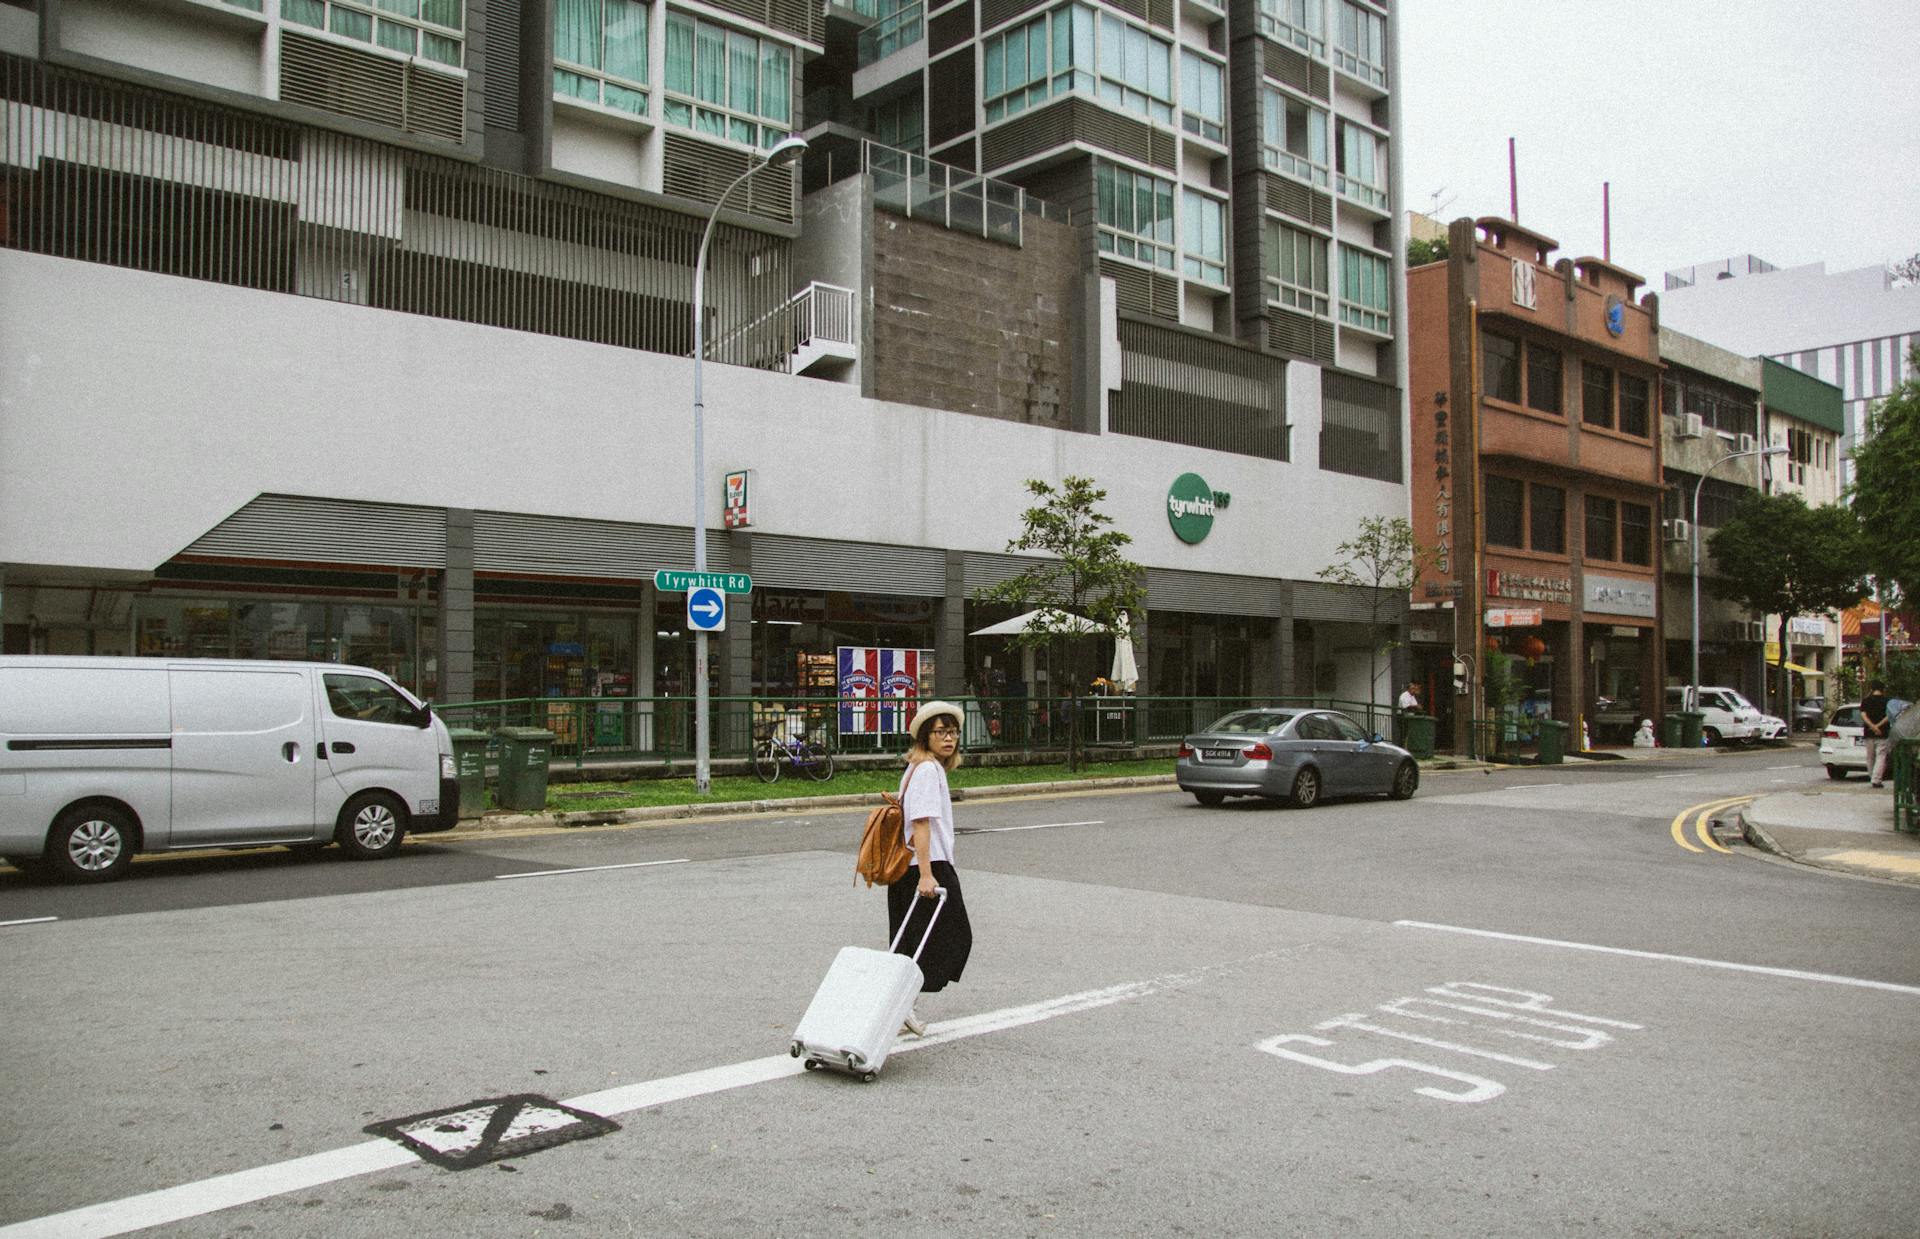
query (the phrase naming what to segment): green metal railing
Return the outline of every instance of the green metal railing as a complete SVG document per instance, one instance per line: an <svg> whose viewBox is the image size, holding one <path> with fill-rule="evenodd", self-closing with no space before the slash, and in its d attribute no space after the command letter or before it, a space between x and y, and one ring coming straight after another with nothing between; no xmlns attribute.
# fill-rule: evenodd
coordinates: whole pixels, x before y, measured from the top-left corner
<svg viewBox="0 0 1920 1239"><path fill-rule="evenodd" d="M1538 752L1539 728L1537 719L1520 715L1508 715L1495 718L1474 718L1469 730L1469 757L1476 760L1509 761L1529 758Z"/></svg>
<svg viewBox="0 0 1920 1239"><path fill-rule="evenodd" d="M1258 706L1331 708L1345 712L1369 731L1392 735L1395 712L1388 706L1320 697L1293 698L1088 696L1080 697L956 697L965 714L963 745L971 751L1060 750L1077 730L1080 743L1088 748L1173 744L1232 710ZM540 727L553 733L553 762L575 765L691 760L694 752L694 701L691 697L522 698L434 705L448 726L492 733L503 727ZM804 738L841 755L902 753L908 744L904 733L878 731L881 707L870 698L715 698L710 699L710 755L717 760L744 760L769 734ZM898 727L911 717L908 708L886 707ZM843 728L843 710L852 712L853 728ZM876 730L860 727L870 719Z"/></svg>
<svg viewBox="0 0 1920 1239"><path fill-rule="evenodd" d="M1895 742L1891 756L1894 781L1895 830L1908 833L1920 833L1920 740L1903 739Z"/></svg>

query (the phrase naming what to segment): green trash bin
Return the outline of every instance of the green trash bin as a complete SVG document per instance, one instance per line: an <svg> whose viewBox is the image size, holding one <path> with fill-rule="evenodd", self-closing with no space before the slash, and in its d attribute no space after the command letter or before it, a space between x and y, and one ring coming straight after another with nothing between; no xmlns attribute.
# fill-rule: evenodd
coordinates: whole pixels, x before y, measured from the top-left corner
<svg viewBox="0 0 1920 1239"><path fill-rule="evenodd" d="M480 817L485 809L485 760L488 737L485 732L467 728L450 728L449 733L452 744L459 790L459 814L462 819Z"/></svg>
<svg viewBox="0 0 1920 1239"><path fill-rule="evenodd" d="M1662 746L1668 748L1677 748L1681 746L1684 729L1684 724L1678 712L1671 712L1663 716L1661 739Z"/></svg>
<svg viewBox="0 0 1920 1239"><path fill-rule="evenodd" d="M1554 765L1563 763L1569 724L1551 719L1542 719L1538 721L1537 764Z"/></svg>
<svg viewBox="0 0 1920 1239"><path fill-rule="evenodd" d="M501 748L495 801L500 808L537 812L545 809L548 771L554 733L541 728L507 727L496 731Z"/></svg>
<svg viewBox="0 0 1920 1239"><path fill-rule="evenodd" d="M1403 744L1416 758L1429 759L1434 755L1436 719L1430 715L1408 713L1402 716Z"/></svg>
<svg viewBox="0 0 1920 1239"><path fill-rule="evenodd" d="M1680 711L1669 714L1670 718L1678 718L1681 722L1681 733L1678 747L1692 749L1701 748L1705 713L1697 711Z"/></svg>

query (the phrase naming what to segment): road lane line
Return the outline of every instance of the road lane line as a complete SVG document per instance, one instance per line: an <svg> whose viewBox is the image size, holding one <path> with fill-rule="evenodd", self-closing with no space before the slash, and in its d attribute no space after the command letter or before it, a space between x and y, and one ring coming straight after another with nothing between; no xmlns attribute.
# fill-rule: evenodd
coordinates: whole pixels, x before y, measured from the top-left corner
<svg viewBox="0 0 1920 1239"><path fill-rule="evenodd" d="M1422 929L1515 942L1618 955L1634 958L1671 962L1792 979L1886 991L1920 997L1920 986L1916 986L1771 966L1748 964L1668 953L1646 951L1411 920L1394 921L1395 926Z"/></svg>
<svg viewBox="0 0 1920 1239"><path fill-rule="evenodd" d="M1510 785L1496 790L1523 790L1562 786L1563 784L1556 782L1545 784Z"/></svg>
<svg viewBox="0 0 1920 1239"><path fill-rule="evenodd" d="M1794 765L1788 765L1768 767L1767 770L1801 770L1810 768L1802 764L1796 764Z"/></svg>
<svg viewBox="0 0 1920 1239"><path fill-rule="evenodd" d="M1087 826L1104 824L1104 820L1094 820L1026 825L997 828L972 828L956 831L956 833L976 834L987 833L1000 833L1077 826Z"/></svg>
<svg viewBox="0 0 1920 1239"><path fill-rule="evenodd" d="M0 927L6 927L46 923L56 921L60 918L53 916L44 916L46 917L26 918L0 922Z"/></svg>
<svg viewBox="0 0 1920 1239"><path fill-rule="evenodd" d="M1677 773L1673 774L1667 774L1651 776L1651 779L1672 779L1686 777L1691 777L1690 773Z"/></svg>
<svg viewBox="0 0 1920 1239"><path fill-rule="evenodd" d="M494 875L495 880L522 878L554 876L625 869L690 863L688 858L681 859L631 863L540 871L531 871L498 875Z"/></svg>
<svg viewBox="0 0 1920 1239"><path fill-rule="evenodd" d="M2 1226L0 1239L101 1239L182 1220L374 1172L418 1164L417 1155L388 1140L377 1140ZM783 1054L608 1089L569 1099L563 1104L607 1117L803 1074L802 1060ZM931 1024L925 1036L894 1047L893 1056L1131 1000L1182 984L1223 965L1214 965Z"/></svg>

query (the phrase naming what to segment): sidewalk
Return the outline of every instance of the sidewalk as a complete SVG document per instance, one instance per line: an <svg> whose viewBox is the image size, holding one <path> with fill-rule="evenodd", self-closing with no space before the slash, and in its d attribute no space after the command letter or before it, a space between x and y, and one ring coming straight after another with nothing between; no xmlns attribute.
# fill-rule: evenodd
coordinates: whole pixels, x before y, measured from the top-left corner
<svg viewBox="0 0 1920 1239"><path fill-rule="evenodd" d="M1862 775L1844 781L1762 796L1739 813L1744 836L1755 846L1803 864L1889 880L1920 887L1920 835L1895 832L1892 788L1872 788Z"/></svg>

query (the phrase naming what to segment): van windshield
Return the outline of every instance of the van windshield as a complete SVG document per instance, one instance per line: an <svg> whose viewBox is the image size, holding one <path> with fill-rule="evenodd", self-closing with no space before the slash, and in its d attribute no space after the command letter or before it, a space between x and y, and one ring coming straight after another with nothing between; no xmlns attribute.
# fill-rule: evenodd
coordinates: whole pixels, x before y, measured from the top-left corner
<svg viewBox="0 0 1920 1239"><path fill-rule="evenodd" d="M1730 703L1731 708L1750 711L1756 711L1756 707L1738 691L1729 689L1725 691L1724 696Z"/></svg>

